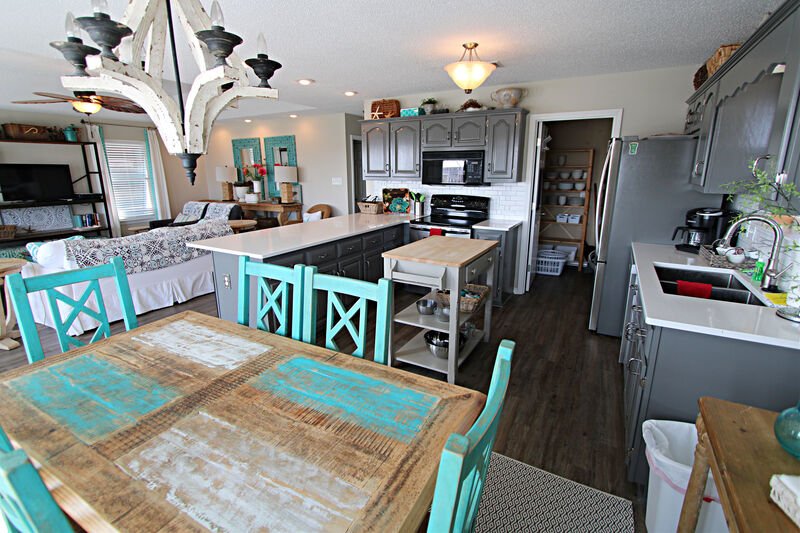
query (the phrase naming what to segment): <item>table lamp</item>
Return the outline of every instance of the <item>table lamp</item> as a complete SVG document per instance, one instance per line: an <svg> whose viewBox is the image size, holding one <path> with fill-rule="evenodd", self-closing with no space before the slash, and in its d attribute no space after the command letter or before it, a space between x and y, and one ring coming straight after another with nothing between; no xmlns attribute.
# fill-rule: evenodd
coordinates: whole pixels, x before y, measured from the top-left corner
<svg viewBox="0 0 800 533"><path fill-rule="evenodd" d="M297 167L276 165L274 168L275 183L280 183L281 199L282 203L294 203L294 192L292 183L298 183Z"/></svg>
<svg viewBox="0 0 800 533"><path fill-rule="evenodd" d="M230 172L227 166L216 166L216 180L221 183L222 193L222 200L229 201L233 200L233 187L231 180Z"/></svg>

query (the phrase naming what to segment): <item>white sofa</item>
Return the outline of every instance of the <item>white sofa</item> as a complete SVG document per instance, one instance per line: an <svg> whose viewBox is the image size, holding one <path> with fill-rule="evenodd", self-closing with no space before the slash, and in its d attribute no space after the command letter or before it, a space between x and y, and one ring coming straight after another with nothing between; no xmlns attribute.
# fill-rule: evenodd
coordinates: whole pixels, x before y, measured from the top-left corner
<svg viewBox="0 0 800 533"><path fill-rule="evenodd" d="M168 244L184 237L183 243L232 233L226 220L173 228L161 228L133 236L110 239L96 239L84 241L52 241L41 246L36 255L39 262L28 263L22 270L23 278L105 263L111 255L120 255L125 262L134 305L137 315L150 311L168 307L214 291L212 255L195 249L185 248L182 257L176 259L176 249L182 247ZM50 327L54 325L48 299L43 291L28 295L35 322ZM99 283L110 322L120 320L122 315L113 279L104 279ZM98 326L97 321L81 313L68 331L70 335L79 335ZM85 291L86 283L63 287L60 292L73 299L78 299ZM59 304L62 318L66 317L72 308ZM89 307L96 308L92 297Z"/></svg>

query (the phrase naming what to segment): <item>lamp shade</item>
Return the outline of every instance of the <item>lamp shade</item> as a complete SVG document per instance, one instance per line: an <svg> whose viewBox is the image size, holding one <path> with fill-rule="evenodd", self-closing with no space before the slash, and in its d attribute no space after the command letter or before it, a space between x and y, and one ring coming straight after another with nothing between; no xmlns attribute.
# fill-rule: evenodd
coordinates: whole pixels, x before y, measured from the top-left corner
<svg viewBox="0 0 800 533"><path fill-rule="evenodd" d="M227 166L216 166L216 180L219 182L226 182L231 181L231 176Z"/></svg>
<svg viewBox="0 0 800 533"><path fill-rule="evenodd" d="M99 103L91 101L79 100L75 100L70 102L74 109L79 112L87 114L87 115L96 113L102 109L102 107Z"/></svg>
<svg viewBox="0 0 800 533"><path fill-rule="evenodd" d="M274 168L275 183L298 183L297 172L297 167L289 166L282 166L276 165Z"/></svg>
<svg viewBox="0 0 800 533"><path fill-rule="evenodd" d="M474 89L480 86L492 73L496 68L496 64L480 60L475 51L478 45L477 43L465 43L463 46L465 51L460 60L456 62L448 64L444 68L454 83L468 94ZM468 51L468 57L464 60Z"/></svg>

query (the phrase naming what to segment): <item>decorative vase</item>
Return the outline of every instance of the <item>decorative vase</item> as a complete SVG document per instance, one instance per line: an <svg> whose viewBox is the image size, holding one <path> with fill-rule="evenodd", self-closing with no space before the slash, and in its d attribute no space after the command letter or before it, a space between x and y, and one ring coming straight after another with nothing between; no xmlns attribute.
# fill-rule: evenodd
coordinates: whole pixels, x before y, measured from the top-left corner
<svg viewBox="0 0 800 533"><path fill-rule="evenodd" d="M253 192L260 195L262 191L262 181L259 180L255 180L251 183L253 183Z"/></svg>
<svg viewBox="0 0 800 533"><path fill-rule="evenodd" d="M422 104L421 107L425 112L426 115L431 115L435 109L435 104Z"/></svg>
<svg viewBox="0 0 800 533"><path fill-rule="evenodd" d="M246 196L249 191L249 187L247 186L235 186L234 189L237 201L244 202Z"/></svg>
<svg viewBox="0 0 800 533"><path fill-rule="evenodd" d="M796 458L800 459L800 405L784 410L778 417L774 425L774 432L779 443L785 450Z"/></svg>

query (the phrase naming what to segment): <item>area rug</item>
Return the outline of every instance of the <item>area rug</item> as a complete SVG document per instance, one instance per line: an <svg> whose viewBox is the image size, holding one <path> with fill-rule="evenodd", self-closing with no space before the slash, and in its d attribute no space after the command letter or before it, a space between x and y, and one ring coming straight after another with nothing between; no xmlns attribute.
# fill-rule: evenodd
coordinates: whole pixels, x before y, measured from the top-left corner
<svg viewBox="0 0 800 533"><path fill-rule="evenodd" d="M577 483L493 452L476 521L475 532L608 532L621 533L634 531L633 507L631 501Z"/></svg>

